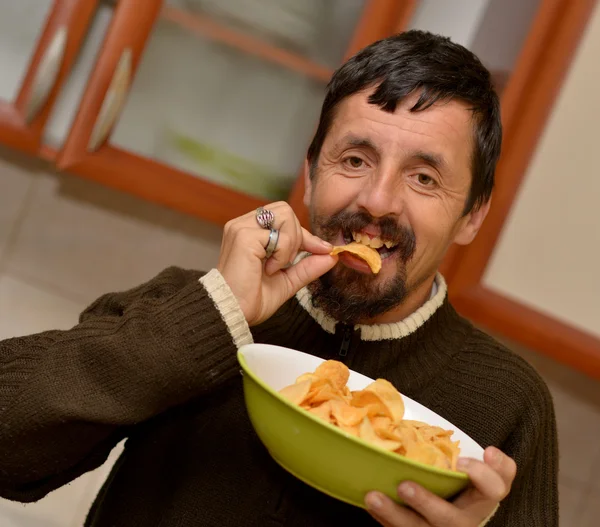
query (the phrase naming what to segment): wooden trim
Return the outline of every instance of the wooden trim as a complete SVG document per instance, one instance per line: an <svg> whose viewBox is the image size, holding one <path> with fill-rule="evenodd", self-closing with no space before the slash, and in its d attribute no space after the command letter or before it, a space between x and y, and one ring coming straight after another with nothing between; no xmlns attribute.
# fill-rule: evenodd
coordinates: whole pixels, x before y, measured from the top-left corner
<svg viewBox="0 0 600 527"><path fill-rule="evenodd" d="M13 103L0 103L0 142L19 150L32 154L36 154L40 146L43 130L59 92L66 81L77 56L91 20L96 8L97 0L56 0L41 32L25 76L16 99ZM25 107L30 95L35 75L46 50L57 30L63 26L68 26L67 46L59 74L46 103L43 109L30 125L26 123L23 116Z"/></svg>
<svg viewBox="0 0 600 527"><path fill-rule="evenodd" d="M132 51L134 76L148 38L162 5L162 0L145 0L143 9L141 9L138 0L121 0L117 5L114 15L106 35L105 42L93 71L68 137L62 150L58 157L57 162L59 169L65 170L76 165L80 166L87 154L87 145L118 62L124 50L129 47Z"/></svg>
<svg viewBox="0 0 600 527"><path fill-rule="evenodd" d="M255 36L238 31L214 20L209 16L187 12L181 9L166 5L162 10L161 17L179 25L189 31L199 35L225 44L244 53L256 56L266 61L271 62L283 67L315 79L321 82L328 82L333 71L331 68L324 66L293 52L281 48Z"/></svg>
<svg viewBox="0 0 600 527"><path fill-rule="evenodd" d="M366 4L360 21L356 29L346 54L344 62L361 49L380 39L404 30L409 25L419 0L369 0Z"/></svg>
<svg viewBox="0 0 600 527"><path fill-rule="evenodd" d="M532 156L573 58L589 17L595 4L595 0L583 0L576 2L569 0L543 0L514 72L508 81L502 100L503 111L504 141L503 151L496 173L496 186L490 211L478 235L471 245L455 251L452 261L446 262L449 287L459 292L479 283L484 273Z"/></svg>
<svg viewBox="0 0 600 527"><path fill-rule="evenodd" d="M347 60L359 50L380 39L404 30L408 26L419 0L369 0L364 8L363 15L355 31L344 60ZM304 163L288 200L303 226L309 228L309 223L308 211L303 202L305 186L304 181Z"/></svg>
<svg viewBox="0 0 600 527"><path fill-rule="evenodd" d="M79 163L68 166L67 171L121 191L133 194L146 200L173 208L177 210L223 226L229 220L265 204L265 200L247 195L161 164L149 159L106 145L98 153L89 155ZM49 150L48 155L53 155Z"/></svg>
<svg viewBox="0 0 600 527"><path fill-rule="evenodd" d="M35 153L38 145L38 139L27 126L23 117L14 104L0 101L0 143L15 149L30 153Z"/></svg>
<svg viewBox="0 0 600 527"><path fill-rule="evenodd" d="M573 327L557 319L509 298L482 285L476 285L450 297L455 308L474 322L493 332L500 334L531 349L540 351L556 360L600 380L600 338Z"/></svg>
<svg viewBox="0 0 600 527"><path fill-rule="evenodd" d="M509 79L502 99L505 134L503 151L496 175L497 183L490 212L474 242L467 247L453 248L444 264L451 300L461 313L481 325L596 378L600 378L600 338L585 332L555 318L491 290L482 283L484 274L528 167L562 84L568 72L586 25L596 4L596 0L543 0L515 70Z"/></svg>

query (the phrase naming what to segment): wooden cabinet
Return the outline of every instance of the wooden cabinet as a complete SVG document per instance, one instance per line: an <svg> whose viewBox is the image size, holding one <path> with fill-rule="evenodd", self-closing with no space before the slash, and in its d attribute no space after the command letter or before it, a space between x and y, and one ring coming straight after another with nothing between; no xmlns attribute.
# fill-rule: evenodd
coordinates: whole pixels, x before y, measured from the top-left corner
<svg viewBox="0 0 600 527"><path fill-rule="evenodd" d="M58 168L220 224L265 202L289 199L317 120L325 88L332 72L348 54L403 27L415 4L415 0L310 0L300 3L293 0L108 0L23 0L8 9L8 24L38 21L39 35L28 70L17 95L0 106L0 141L53 162ZM84 54L90 32L97 34L100 26L104 31L102 42ZM74 76L74 63L83 71ZM20 59L28 58L23 48Z"/></svg>
<svg viewBox="0 0 600 527"><path fill-rule="evenodd" d="M77 0L21 0L6 3L1 7L0 26L3 41L1 49L3 72L0 84L0 142L17 149L36 155L41 152L43 131L58 93L64 83L80 47L94 9L93 3Z"/></svg>

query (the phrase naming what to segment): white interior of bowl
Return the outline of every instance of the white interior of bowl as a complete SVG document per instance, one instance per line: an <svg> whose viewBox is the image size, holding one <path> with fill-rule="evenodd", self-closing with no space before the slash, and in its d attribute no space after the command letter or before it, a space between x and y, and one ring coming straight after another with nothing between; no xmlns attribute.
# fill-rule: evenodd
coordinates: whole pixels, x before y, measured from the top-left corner
<svg viewBox="0 0 600 527"><path fill-rule="evenodd" d="M240 348L249 369L259 378L273 389L277 391L295 382L296 378L305 373L314 371L323 360L309 354L282 347L263 344L250 344ZM452 440L460 440L461 456L483 459L483 448L458 428L434 412L403 394L405 405L405 418L420 421L454 431ZM364 388L374 380L351 370L348 386L352 390L359 390Z"/></svg>

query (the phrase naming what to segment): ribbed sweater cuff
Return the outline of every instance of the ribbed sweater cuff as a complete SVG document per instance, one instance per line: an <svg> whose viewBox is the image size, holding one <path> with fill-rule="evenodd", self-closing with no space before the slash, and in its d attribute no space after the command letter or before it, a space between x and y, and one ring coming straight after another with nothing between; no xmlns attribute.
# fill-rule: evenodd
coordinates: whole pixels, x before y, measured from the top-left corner
<svg viewBox="0 0 600 527"><path fill-rule="evenodd" d="M213 269L199 279L202 284L215 304L227 326L235 344L238 348L245 344L249 344L253 342L253 338L246 320L237 300L230 288L218 270Z"/></svg>

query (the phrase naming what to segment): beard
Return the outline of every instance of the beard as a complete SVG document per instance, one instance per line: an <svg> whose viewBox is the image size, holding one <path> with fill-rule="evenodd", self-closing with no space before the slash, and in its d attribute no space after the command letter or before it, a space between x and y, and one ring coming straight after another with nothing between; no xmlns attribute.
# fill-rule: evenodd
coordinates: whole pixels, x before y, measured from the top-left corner
<svg viewBox="0 0 600 527"><path fill-rule="evenodd" d="M398 224L394 218L388 216L377 219L366 212L341 211L330 217L311 216L312 231L318 236L331 242L341 231L347 238L350 233L359 231L370 225L378 227L381 232L380 237L397 244L391 257L395 258L396 271L393 277L383 282L378 275L361 273L355 270L339 264L308 286L312 296L312 304L340 322L351 324L370 320L389 311L403 302L409 291L406 273L406 266L414 254L416 247L416 239L412 229Z"/></svg>

